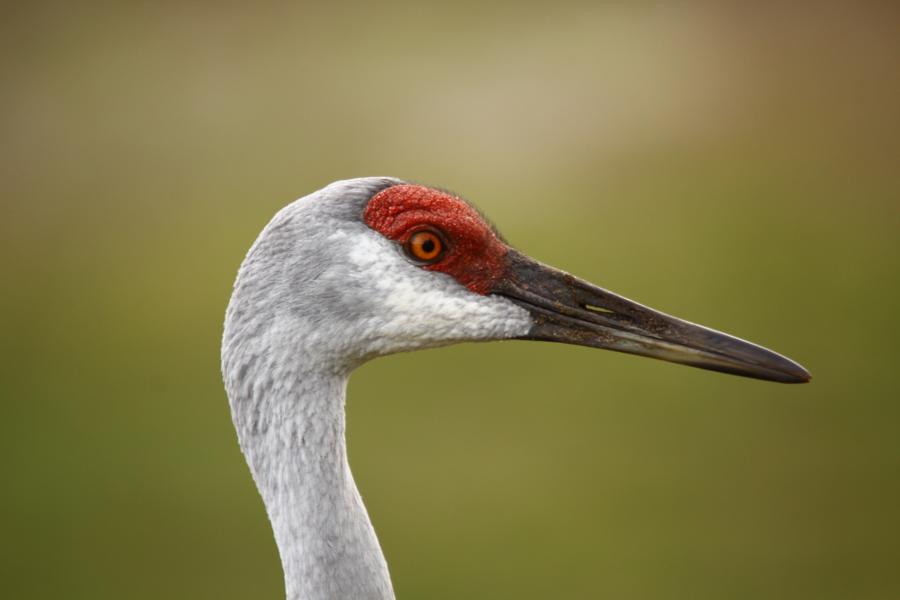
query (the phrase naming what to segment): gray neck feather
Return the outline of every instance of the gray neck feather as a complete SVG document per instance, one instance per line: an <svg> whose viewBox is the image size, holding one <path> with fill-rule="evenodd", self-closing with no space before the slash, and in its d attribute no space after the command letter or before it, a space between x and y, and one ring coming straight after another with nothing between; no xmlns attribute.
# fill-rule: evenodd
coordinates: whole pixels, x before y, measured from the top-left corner
<svg viewBox="0 0 900 600"><path fill-rule="evenodd" d="M232 412L240 443L266 507L274 532L284 571L286 591L288 600L329 600L340 599L381 600L394 598L387 566L349 467L346 450L344 401L347 379L344 375L303 370L289 379L265 378L244 390L249 396L236 395L232 403ZM278 381L293 381L294 385L279 385Z"/></svg>

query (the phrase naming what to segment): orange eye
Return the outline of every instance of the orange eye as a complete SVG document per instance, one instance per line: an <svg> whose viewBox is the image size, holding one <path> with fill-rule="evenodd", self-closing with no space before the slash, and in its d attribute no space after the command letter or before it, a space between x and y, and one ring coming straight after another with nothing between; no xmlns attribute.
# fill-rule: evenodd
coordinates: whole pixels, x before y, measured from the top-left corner
<svg viewBox="0 0 900 600"><path fill-rule="evenodd" d="M406 250L410 257L415 260L429 263L435 262L442 256L444 245L440 236L433 232L425 230L414 233L409 239L406 244Z"/></svg>

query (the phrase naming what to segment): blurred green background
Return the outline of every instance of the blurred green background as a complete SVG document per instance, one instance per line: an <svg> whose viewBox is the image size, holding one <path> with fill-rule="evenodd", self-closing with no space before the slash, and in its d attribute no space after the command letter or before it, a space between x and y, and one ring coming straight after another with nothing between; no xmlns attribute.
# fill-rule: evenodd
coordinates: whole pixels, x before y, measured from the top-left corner
<svg viewBox="0 0 900 600"><path fill-rule="evenodd" d="M802 362L815 376L806 387L769 384L583 348L517 342L464 346L382 359L362 367L350 383L349 432L351 464L385 550L399 598L684 598L887 599L900 597L900 350L900 12L888 3L824 3L750 8L731 3L525 4L286 4L6 3L0 10L0 267L4 276L0 298L0 476L0 595L6 598L281 598L280 563L263 509L236 443L219 374L219 341L224 310L237 267L257 233L279 207L338 178L386 174L452 188L480 205L520 250L664 311L765 344Z"/></svg>

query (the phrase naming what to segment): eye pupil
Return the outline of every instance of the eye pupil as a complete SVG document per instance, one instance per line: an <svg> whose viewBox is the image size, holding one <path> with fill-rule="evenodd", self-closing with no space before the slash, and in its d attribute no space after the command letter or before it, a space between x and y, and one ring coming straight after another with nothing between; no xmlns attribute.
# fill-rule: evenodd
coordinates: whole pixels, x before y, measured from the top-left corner
<svg viewBox="0 0 900 600"><path fill-rule="evenodd" d="M425 253L429 253L430 254L434 249L435 245L433 240L431 239L427 239L422 245L422 249L423 249Z"/></svg>

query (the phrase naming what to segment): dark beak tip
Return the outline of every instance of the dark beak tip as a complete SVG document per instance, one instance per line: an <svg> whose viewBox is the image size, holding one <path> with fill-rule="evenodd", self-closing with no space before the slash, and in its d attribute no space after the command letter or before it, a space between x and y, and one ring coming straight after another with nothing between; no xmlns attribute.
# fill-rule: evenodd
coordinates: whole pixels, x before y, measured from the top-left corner
<svg viewBox="0 0 900 600"><path fill-rule="evenodd" d="M798 363L784 356L777 355L779 365L775 368L780 376L775 380L785 383L795 384L808 383L812 380L812 375L808 370Z"/></svg>
<svg viewBox="0 0 900 600"><path fill-rule="evenodd" d="M768 377L764 376L758 378L779 383L790 384L803 384L811 382L811 376L808 374L800 374L792 373L790 374L779 374L778 376Z"/></svg>
<svg viewBox="0 0 900 600"><path fill-rule="evenodd" d="M812 379L812 375L804 368L797 365L798 368L792 373L793 379L787 383L810 383Z"/></svg>
<svg viewBox="0 0 900 600"><path fill-rule="evenodd" d="M812 375L800 364L782 355L775 353L764 348L753 345L754 349L759 350L767 355L765 360L756 361L750 360L742 364L738 362L723 370L729 373L766 381L789 384L796 384L809 383L812 379ZM699 364L703 368L709 368Z"/></svg>

